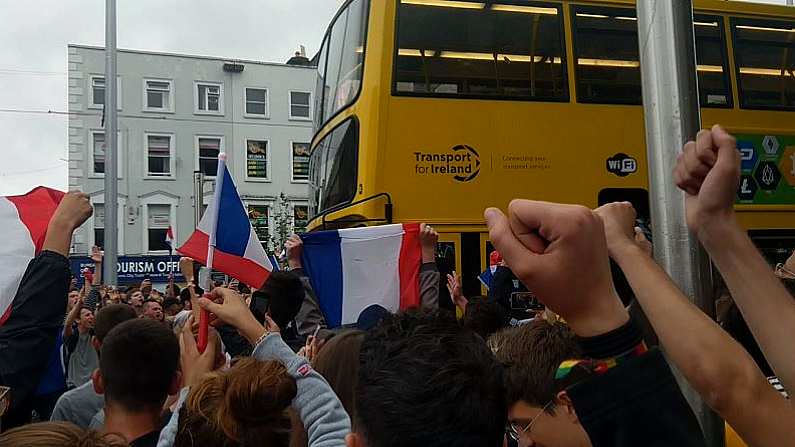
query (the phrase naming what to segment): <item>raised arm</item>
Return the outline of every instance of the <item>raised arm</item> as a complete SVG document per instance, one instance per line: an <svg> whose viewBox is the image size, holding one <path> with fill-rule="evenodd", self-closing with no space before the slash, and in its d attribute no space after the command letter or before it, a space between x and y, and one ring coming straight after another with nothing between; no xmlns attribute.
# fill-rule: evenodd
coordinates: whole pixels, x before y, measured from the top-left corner
<svg viewBox="0 0 795 447"><path fill-rule="evenodd" d="M321 310L310 280L305 271L302 264L303 243L299 235L292 234L285 243L285 248L287 255L287 260L289 269L298 275L304 287L304 298L300 309L295 319L298 333L305 338L314 335L316 330L320 328L317 334L323 340L332 334L327 328L325 317Z"/></svg>
<svg viewBox="0 0 795 447"><path fill-rule="evenodd" d="M434 309L439 307L440 283L440 274L436 262L436 247L439 235L430 225L422 224L420 231L420 237L422 253L422 263L419 276L420 296L421 307Z"/></svg>
<svg viewBox="0 0 795 447"><path fill-rule="evenodd" d="M631 204L625 202L605 205L595 211L604 222L610 256L619 264L645 313L655 330L670 359L711 407L717 412L750 444L756 446L779 446L781 439L795 439L795 428L788 421L795 419L795 412L789 404L768 382L748 353L713 321L690 302L636 240L634 226L636 214Z"/></svg>
<svg viewBox="0 0 795 447"><path fill-rule="evenodd" d="M795 345L790 341L795 340L795 300L773 273L771 269L738 222L733 208L740 175L740 159L735 139L717 124L710 130L701 130L695 142L686 143L674 174L676 183L686 194L687 226L697 235L722 275L736 303L770 365L787 389L795 389Z"/></svg>

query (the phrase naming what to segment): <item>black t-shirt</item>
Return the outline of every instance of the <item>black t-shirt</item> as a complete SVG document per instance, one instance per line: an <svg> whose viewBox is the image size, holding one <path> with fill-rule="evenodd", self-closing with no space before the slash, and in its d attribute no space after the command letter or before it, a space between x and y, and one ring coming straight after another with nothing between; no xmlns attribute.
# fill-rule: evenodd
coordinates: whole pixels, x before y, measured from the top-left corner
<svg viewBox="0 0 795 447"><path fill-rule="evenodd" d="M156 447L159 440L160 430L155 430L144 435L130 442L130 447Z"/></svg>

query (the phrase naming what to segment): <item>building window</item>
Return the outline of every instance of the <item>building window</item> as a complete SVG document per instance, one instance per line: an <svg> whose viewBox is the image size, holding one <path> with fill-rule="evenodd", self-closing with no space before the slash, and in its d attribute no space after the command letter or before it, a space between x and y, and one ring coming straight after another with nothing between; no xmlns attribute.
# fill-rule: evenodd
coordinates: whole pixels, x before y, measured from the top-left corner
<svg viewBox="0 0 795 447"><path fill-rule="evenodd" d="M105 92L105 78L102 76L90 76L90 88L91 92L90 97L90 103L89 108L101 108L104 106ZM122 110L122 93L121 95L122 87L121 78L117 76L117 109Z"/></svg>
<svg viewBox="0 0 795 447"><path fill-rule="evenodd" d="M309 120L311 117L311 93L306 92L290 91L290 119L302 119Z"/></svg>
<svg viewBox="0 0 795 447"><path fill-rule="evenodd" d="M306 232L306 228L308 223L308 205L302 204L293 204L293 215L294 233L302 233Z"/></svg>
<svg viewBox="0 0 795 447"><path fill-rule="evenodd" d="M91 171L93 175L100 176L104 175L105 171L105 153L106 149L105 134L103 131L90 131L91 141ZM122 147L121 135L119 132L117 142L117 149L116 153L118 158L117 162L117 174L120 178L122 174L122 163L121 156L122 152L120 148Z"/></svg>
<svg viewBox="0 0 795 447"><path fill-rule="evenodd" d="M173 92L173 83L169 80L144 79L144 111L150 111L173 112L172 102Z"/></svg>
<svg viewBox="0 0 795 447"><path fill-rule="evenodd" d="M165 204L148 204L147 207L147 251L151 252L162 251L168 251L170 247L166 242L166 234L168 229L171 224L171 205Z"/></svg>
<svg viewBox="0 0 795 447"><path fill-rule="evenodd" d="M308 181L309 175L309 165L310 147L309 143L294 143L292 145L292 181L297 182L304 182Z"/></svg>
<svg viewBox="0 0 795 447"><path fill-rule="evenodd" d="M173 139L171 135L164 135L146 134L147 148L147 175L154 177L168 177L172 176L172 165L171 161L172 155L172 145Z"/></svg>
<svg viewBox="0 0 795 447"><path fill-rule="evenodd" d="M94 204L93 222L94 230L94 245L104 249L104 204Z"/></svg>
<svg viewBox="0 0 795 447"><path fill-rule="evenodd" d="M267 244L270 238L269 227L269 205L262 205L248 204L248 213L251 224L261 244L267 249Z"/></svg>
<svg viewBox="0 0 795 447"><path fill-rule="evenodd" d="M245 88L245 116L265 118L268 116L268 93L267 89L255 88Z"/></svg>
<svg viewBox="0 0 795 447"><path fill-rule="evenodd" d="M221 150L222 144L222 139L218 137L197 137L198 170L202 172L207 177L216 177L218 166L218 156Z"/></svg>
<svg viewBox="0 0 795 447"><path fill-rule="evenodd" d="M223 85L219 83L197 82L196 84L196 105L195 112L201 114L214 114L223 115Z"/></svg>
<svg viewBox="0 0 795 447"><path fill-rule="evenodd" d="M246 140L246 177L250 179L268 180L268 142L263 140L250 140Z"/></svg>

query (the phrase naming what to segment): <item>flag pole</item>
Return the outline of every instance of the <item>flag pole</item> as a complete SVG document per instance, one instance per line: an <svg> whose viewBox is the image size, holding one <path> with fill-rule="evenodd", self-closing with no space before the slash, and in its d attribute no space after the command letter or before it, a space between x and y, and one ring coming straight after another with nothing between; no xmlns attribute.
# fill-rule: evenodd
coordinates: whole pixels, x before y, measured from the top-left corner
<svg viewBox="0 0 795 447"><path fill-rule="evenodd" d="M205 287L205 298L212 299L210 295L213 288L213 283L211 274L213 263L214 250L216 242L217 223L219 214L221 196L225 171L226 153L220 152L218 156L218 161L213 200L211 206L212 208L210 216L213 216L209 223L209 239L207 255L207 259L205 265L209 271L208 278ZM200 315L198 341L197 345L200 352L204 352L208 342L209 320L209 312L202 308Z"/></svg>

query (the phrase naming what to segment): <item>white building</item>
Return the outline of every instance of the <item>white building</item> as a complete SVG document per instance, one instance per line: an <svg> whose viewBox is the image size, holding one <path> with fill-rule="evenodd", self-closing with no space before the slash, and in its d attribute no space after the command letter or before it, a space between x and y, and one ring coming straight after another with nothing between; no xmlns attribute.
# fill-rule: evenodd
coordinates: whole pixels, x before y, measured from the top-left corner
<svg viewBox="0 0 795 447"><path fill-rule="evenodd" d="M261 240L266 241L272 218L271 207L282 192L292 204L297 228L306 220L306 211L309 143L312 135L313 93L315 85L315 69L305 66L222 59L209 57L122 50L118 53L119 119L119 254L126 256L148 256L168 254L164 233L170 225L179 244L194 230L193 172L202 170L209 180L215 175L219 150L228 153L228 165ZM90 195L95 208L94 216L75 234L72 250L75 256L86 255L94 244L103 245L104 134L101 119L104 96L104 49L97 47L68 45L69 96L69 188L82 190ZM212 195L211 184L205 185L204 206Z"/></svg>

